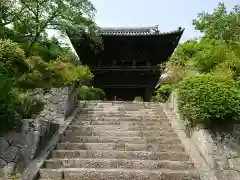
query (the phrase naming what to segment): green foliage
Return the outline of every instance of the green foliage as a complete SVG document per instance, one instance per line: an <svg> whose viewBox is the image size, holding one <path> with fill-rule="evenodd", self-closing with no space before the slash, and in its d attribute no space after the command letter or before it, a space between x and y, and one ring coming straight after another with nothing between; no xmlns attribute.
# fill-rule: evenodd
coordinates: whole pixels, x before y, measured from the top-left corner
<svg viewBox="0 0 240 180"><path fill-rule="evenodd" d="M2 71L1 73L6 76L16 78L20 76L25 72L28 72L28 66L26 62L25 61L25 57L24 52L17 43L15 43L9 40L0 40L0 64Z"/></svg>
<svg viewBox="0 0 240 180"><path fill-rule="evenodd" d="M144 101L142 97L135 97L134 100L136 102L143 102Z"/></svg>
<svg viewBox="0 0 240 180"><path fill-rule="evenodd" d="M81 100L104 100L105 96L105 95L104 91L98 88L93 88L86 86L82 86L78 88L77 89L78 99Z"/></svg>
<svg viewBox="0 0 240 180"><path fill-rule="evenodd" d="M11 23L15 20L20 16L21 12L22 9L18 6L17 5L18 2L15 0L1 0L0 3L0 31L1 31L3 27Z"/></svg>
<svg viewBox="0 0 240 180"><path fill-rule="evenodd" d="M198 43L194 43L194 46L190 46L188 41L185 43L178 47L177 51L175 52L173 56L170 60L171 65L173 70L170 70L176 74L181 72L181 69L187 69L187 71L191 70L193 71L197 71L201 73L208 73L213 71L220 66L227 63L232 70L236 71L237 77L239 73L240 54L239 52L240 48L239 43L234 42L228 43L222 40L205 39L206 38L201 40Z"/></svg>
<svg viewBox="0 0 240 180"><path fill-rule="evenodd" d="M97 39L93 33L96 26L92 20L95 12L95 9L89 0L67 0L61 1L55 0L33 1L25 0L18 1L12 0L2 0L0 3L0 90L0 134L16 128L21 124L21 118L34 118L42 109L44 104L34 97L24 93L25 90L37 88L46 88L66 86L73 84L87 84L93 76L88 67L83 66L79 66L79 59L71 50L69 46L61 43L59 39L66 36L66 32L70 29L81 34L85 34L86 30L90 31L92 28L91 34L88 33L88 37L93 41ZM55 29L60 38L49 38L46 29ZM97 94L100 98L104 97L104 93L99 89L91 90L94 95Z"/></svg>
<svg viewBox="0 0 240 180"><path fill-rule="evenodd" d="M94 93L97 100L104 100L105 98L105 93L102 89L98 88L91 88L91 91Z"/></svg>
<svg viewBox="0 0 240 180"><path fill-rule="evenodd" d="M199 30L204 33L205 37L207 38L219 40L228 40L226 41L233 40L240 40L239 31L240 33L240 5L236 5L230 12L227 12L225 3L219 3L218 8L214 9L212 13L209 13L205 12L199 13L198 17L194 20L193 19L193 24L195 27L195 29Z"/></svg>
<svg viewBox="0 0 240 180"><path fill-rule="evenodd" d="M230 56L229 56L232 52L230 45L225 42L221 40L212 40L204 39L200 41L199 46L204 46L202 45L206 46L195 54L197 55L193 57L192 60L196 69L201 72L208 73L218 65L226 60L229 61Z"/></svg>
<svg viewBox="0 0 240 180"><path fill-rule="evenodd" d="M56 59L58 60L48 62L44 62L40 57L30 57L27 61L29 65L30 69L29 73L25 74L18 82L19 86L22 88L28 89L37 88L44 88L59 87L76 83L84 84L89 82L93 77L92 73L91 73L89 68L85 66L75 66L71 63L67 62L62 62L61 59Z"/></svg>
<svg viewBox="0 0 240 180"><path fill-rule="evenodd" d="M178 86L178 92L179 98L178 100L180 113L183 118L188 120L192 125L201 124L209 125L223 121L229 121L236 117L240 116L240 90L236 84L233 80L229 81L226 81L209 74L205 75L200 75L184 79Z"/></svg>
<svg viewBox="0 0 240 180"><path fill-rule="evenodd" d="M14 110L14 108L12 102L15 97L15 94L12 93L12 87L13 81L10 79L1 74L0 75L0 135L1 137L2 133L6 132L19 125L19 122L18 115Z"/></svg>
<svg viewBox="0 0 240 180"><path fill-rule="evenodd" d="M23 89L25 90L38 87L43 88L59 87L77 83L83 84L88 82L92 79L92 75L90 71L87 67L83 66L76 66L72 63L68 62L68 58L65 59L66 62L62 62L60 56L57 60L48 62L43 61L40 57L31 57L26 59L24 52L19 46L18 44L13 42L9 40L0 40L0 102L1 103L0 108L0 133L8 132L6 131L10 130L15 129L21 124L21 119L26 118L33 118L43 109L44 103L31 96L22 93L21 90Z"/></svg>
<svg viewBox="0 0 240 180"><path fill-rule="evenodd" d="M81 64L80 60L79 60L77 55L69 49L67 47L66 50L59 53L58 56L58 60L59 58L62 62L66 62L71 63L75 65L81 65Z"/></svg>
<svg viewBox="0 0 240 180"><path fill-rule="evenodd" d="M156 96L152 96L151 98L151 102L157 102L158 101Z"/></svg>
<svg viewBox="0 0 240 180"><path fill-rule="evenodd" d="M170 60L170 62L172 65L185 67L187 64L188 60L192 58L197 53L199 49L197 47L197 41L186 41L186 42L178 46L178 47L172 56Z"/></svg>
<svg viewBox="0 0 240 180"><path fill-rule="evenodd" d="M29 119L34 118L43 110L44 106L45 105L43 101L40 100L33 96L21 93L18 92L18 96L16 96L16 98L13 102L15 109L16 112L20 115L21 119Z"/></svg>
<svg viewBox="0 0 240 180"><path fill-rule="evenodd" d="M26 52L27 56L32 55L37 55L35 54L31 54L31 50L41 37L45 34L47 29L53 29L57 30L61 33L65 34L66 30L70 28L78 32L83 32L90 27L95 26L95 23L91 20L94 16L95 12L95 8L89 0L61 0L63 1L55 0L48 0L42 1L34 0L28 1L30 0L22 0L18 2L18 7L22 9L21 14L18 18L13 20L14 29L18 34L18 36L26 37L29 39ZM9 11L12 10L10 6Z"/></svg>
<svg viewBox="0 0 240 180"><path fill-rule="evenodd" d="M29 56L40 56L44 61L49 62L49 61L57 59L59 56L66 61L68 60L69 62L74 60L73 59L73 58L76 58L71 53L72 52L70 48L71 47L66 46L62 43L58 42L60 41L54 37L53 37L50 39L46 36L47 37L43 36L37 40L39 41L35 43L34 44L32 47L31 52L29 52ZM21 43L22 45L22 47L25 51L26 52L28 48L28 44L31 42L21 42L21 40L16 40L16 41ZM71 55L71 57L70 58L70 53Z"/></svg>
<svg viewBox="0 0 240 180"><path fill-rule="evenodd" d="M39 114L43 108L44 104L39 100L33 97L24 94L19 92L19 90L15 88L13 88L13 81L10 79L2 75L0 75L0 126L0 136L4 133L14 129L15 130L19 128L21 124L23 118L32 118Z"/></svg>
<svg viewBox="0 0 240 180"><path fill-rule="evenodd" d="M156 97L157 101L162 102L166 102L168 99L172 91L172 88L170 84L164 84L158 89L157 89L156 93Z"/></svg>

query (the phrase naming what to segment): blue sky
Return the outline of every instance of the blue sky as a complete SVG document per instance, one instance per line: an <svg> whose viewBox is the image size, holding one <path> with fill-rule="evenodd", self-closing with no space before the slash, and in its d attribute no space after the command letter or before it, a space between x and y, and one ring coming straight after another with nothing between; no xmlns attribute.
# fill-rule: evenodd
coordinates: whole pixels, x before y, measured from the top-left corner
<svg viewBox="0 0 240 180"><path fill-rule="evenodd" d="M117 26L115 27L124 26L150 26L159 25L160 31L169 31L177 29L180 26L186 29L182 38L181 41L184 41L194 37L198 37L200 35L199 32L195 31L192 25L192 19L196 18L198 13L202 11L212 12L219 2L225 2L229 10L235 5L240 2L240 0L227 0L223 1L215 0L91 0L97 11L96 17L96 21L99 26L108 27Z"/></svg>

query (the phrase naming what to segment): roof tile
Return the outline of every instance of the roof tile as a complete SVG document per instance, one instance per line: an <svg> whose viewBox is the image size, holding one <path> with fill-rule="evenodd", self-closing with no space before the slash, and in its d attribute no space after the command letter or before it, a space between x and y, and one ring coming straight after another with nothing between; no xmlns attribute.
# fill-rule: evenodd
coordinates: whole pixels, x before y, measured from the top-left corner
<svg viewBox="0 0 240 180"><path fill-rule="evenodd" d="M176 31L169 32L165 33L160 33L158 29L158 26L154 26L152 27L145 27L129 28L125 27L127 28L120 27L122 28L111 27L107 28L100 28L98 31L99 34L104 35L126 35L130 36L139 35L151 35L168 34L178 32L180 32L184 30L185 29L180 28Z"/></svg>

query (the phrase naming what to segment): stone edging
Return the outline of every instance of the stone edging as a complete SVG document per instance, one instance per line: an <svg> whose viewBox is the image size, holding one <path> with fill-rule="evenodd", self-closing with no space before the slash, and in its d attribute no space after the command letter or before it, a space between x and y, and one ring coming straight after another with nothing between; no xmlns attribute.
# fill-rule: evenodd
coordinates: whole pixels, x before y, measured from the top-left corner
<svg viewBox="0 0 240 180"><path fill-rule="evenodd" d="M195 168L199 170L201 178L201 180L217 180L216 176L214 175L214 171L212 171L208 164L209 163L206 163L204 159L200 154L194 143L188 138L184 130L185 128L179 121L179 117L174 114L166 105L163 105L163 110L168 118L174 130L177 134L182 142L184 146L195 166Z"/></svg>
<svg viewBox="0 0 240 180"><path fill-rule="evenodd" d="M179 128L185 134L184 139L187 133L188 140L196 150L201 158L205 163L208 168L206 170L211 172L216 179L221 180L236 180L240 179L240 159L238 155L234 155L237 153L232 152L231 149L226 150L219 146L215 140L212 137L211 133L206 129L200 127L200 126L193 129L188 129L184 122L180 117L178 113L177 92L173 91L171 95L167 102L163 105L165 113L166 113L177 132ZM192 157L194 164L196 160ZM201 161L197 160L197 164ZM229 157L226 157L226 152ZM220 146L224 145L220 143ZM178 136L181 137L181 134Z"/></svg>
<svg viewBox="0 0 240 180"><path fill-rule="evenodd" d="M79 112L81 108L82 107L77 107L70 116L66 119L64 124L61 124L59 129L49 142L47 146L37 158L31 162L31 163L25 170L22 174L20 178L20 180L34 180L38 174L39 170L43 164L45 160L49 156L50 152L54 149L60 137L64 132L68 126L75 118Z"/></svg>

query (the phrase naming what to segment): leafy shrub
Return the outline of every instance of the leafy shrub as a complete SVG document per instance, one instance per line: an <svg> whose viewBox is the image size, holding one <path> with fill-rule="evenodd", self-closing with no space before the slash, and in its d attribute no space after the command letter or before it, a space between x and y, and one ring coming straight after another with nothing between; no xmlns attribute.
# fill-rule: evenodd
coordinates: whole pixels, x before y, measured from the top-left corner
<svg viewBox="0 0 240 180"><path fill-rule="evenodd" d="M22 119L30 118L34 118L37 115L42 111L44 107L44 103L38 99L34 97L24 94L20 93L17 89L9 88L9 92L2 97L0 99L0 135L11 130L17 130L21 127ZM5 83L5 88L7 88L7 86Z"/></svg>
<svg viewBox="0 0 240 180"><path fill-rule="evenodd" d="M157 102L158 101L155 95L151 97L151 102Z"/></svg>
<svg viewBox="0 0 240 180"><path fill-rule="evenodd" d="M0 136L6 132L7 132L10 130L14 129L20 125L21 123L19 114L16 112L14 106L12 102L13 102L16 97L15 93L12 92L12 87L13 81L10 79L2 75L0 75Z"/></svg>
<svg viewBox="0 0 240 180"><path fill-rule="evenodd" d="M31 89L29 88L40 88L59 87L76 83L85 84L89 82L92 78L93 76L89 68L85 66L76 66L71 63L67 62L63 62L59 59L55 60L56 61L44 62L41 58L41 57L34 56L29 58L28 59L27 61L30 67L30 71L29 73L24 75L19 81L19 86L23 88L24 87Z"/></svg>
<svg viewBox="0 0 240 180"><path fill-rule="evenodd" d="M91 88L86 86L82 86L77 89L78 99L81 100L104 100L105 95L104 91L98 88Z"/></svg>
<svg viewBox="0 0 240 180"><path fill-rule="evenodd" d="M134 100L136 102L143 102L144 101L142 97L135 97Z"/></svg>
<svg viewBox="0 0 240 180"><path fill-rule="evenodd" d="M36 97L25 94L19 94L13 103L14 103L15 110L21 117L23 119L35 118L43 109L45 104L44 103L44 102L37 98Z"/></svg>
<svg viewBox="0 0 240 180"><path fill-rule="evenodd" d="M184 79L177 87L178 91L179 110L182 117L187 120L193 125L200 124L204 124L207 126L216 123L224 121L228 121L240 115L240 91L235 82L233 81L227 81L209 74L205 75L200 75Z"/></svg>
<svg viewBox="0 0 240 180"><path fill-rule="evenodd" d="M175 66L179 66L184 67L188 64L187 63L189 60L190 59L195 56L195 55L199 50L197 46L198 45L197 41L193 41L195 40L191 41L187 41L184 43L179 45L175 52L173 54L170 59L170 63Z"/></svg>
<svg viewBox="0 0 240 180"><path fill-rule="evenodd" d="M155 92L157 93L156 98L159 102L166 102L169 97L171 93L172 88L170 84L164 84Z"/></svg>
<svg viewBox="0 0 240 180"><path fill-rule="evenodd" d="M228 59L228 53L231 52L228 46L228 44L223 41L219 40L212 40L204 39L199 42L198 46L202 46L202 49L196 53L196 54L192 59L192 60L194 63L194 65L198 71L205 73L207 73L211 71L213 69L219 64L223 62Z"/></svg>
<svg viewBox="0 0 240 180"><path fill-rule="evenodd" d="M28 66L25 60L25 54L24 52L17 43L15 43L9 40L1 40L0 38L0 66L4 68L5 72L2 71L1 73L6 76L10 77L14 77L17 78L20 74L21 76L24 72L28 72Z"/></svg>
<svg viewBox="0 0 240 180"><path fill-rule="evenodd" d="M103 90L99 88L92 88L90 89L92 93L93 92L95 96L96 99L100 100L104 100L105 96L105 94Z"/></svg>

